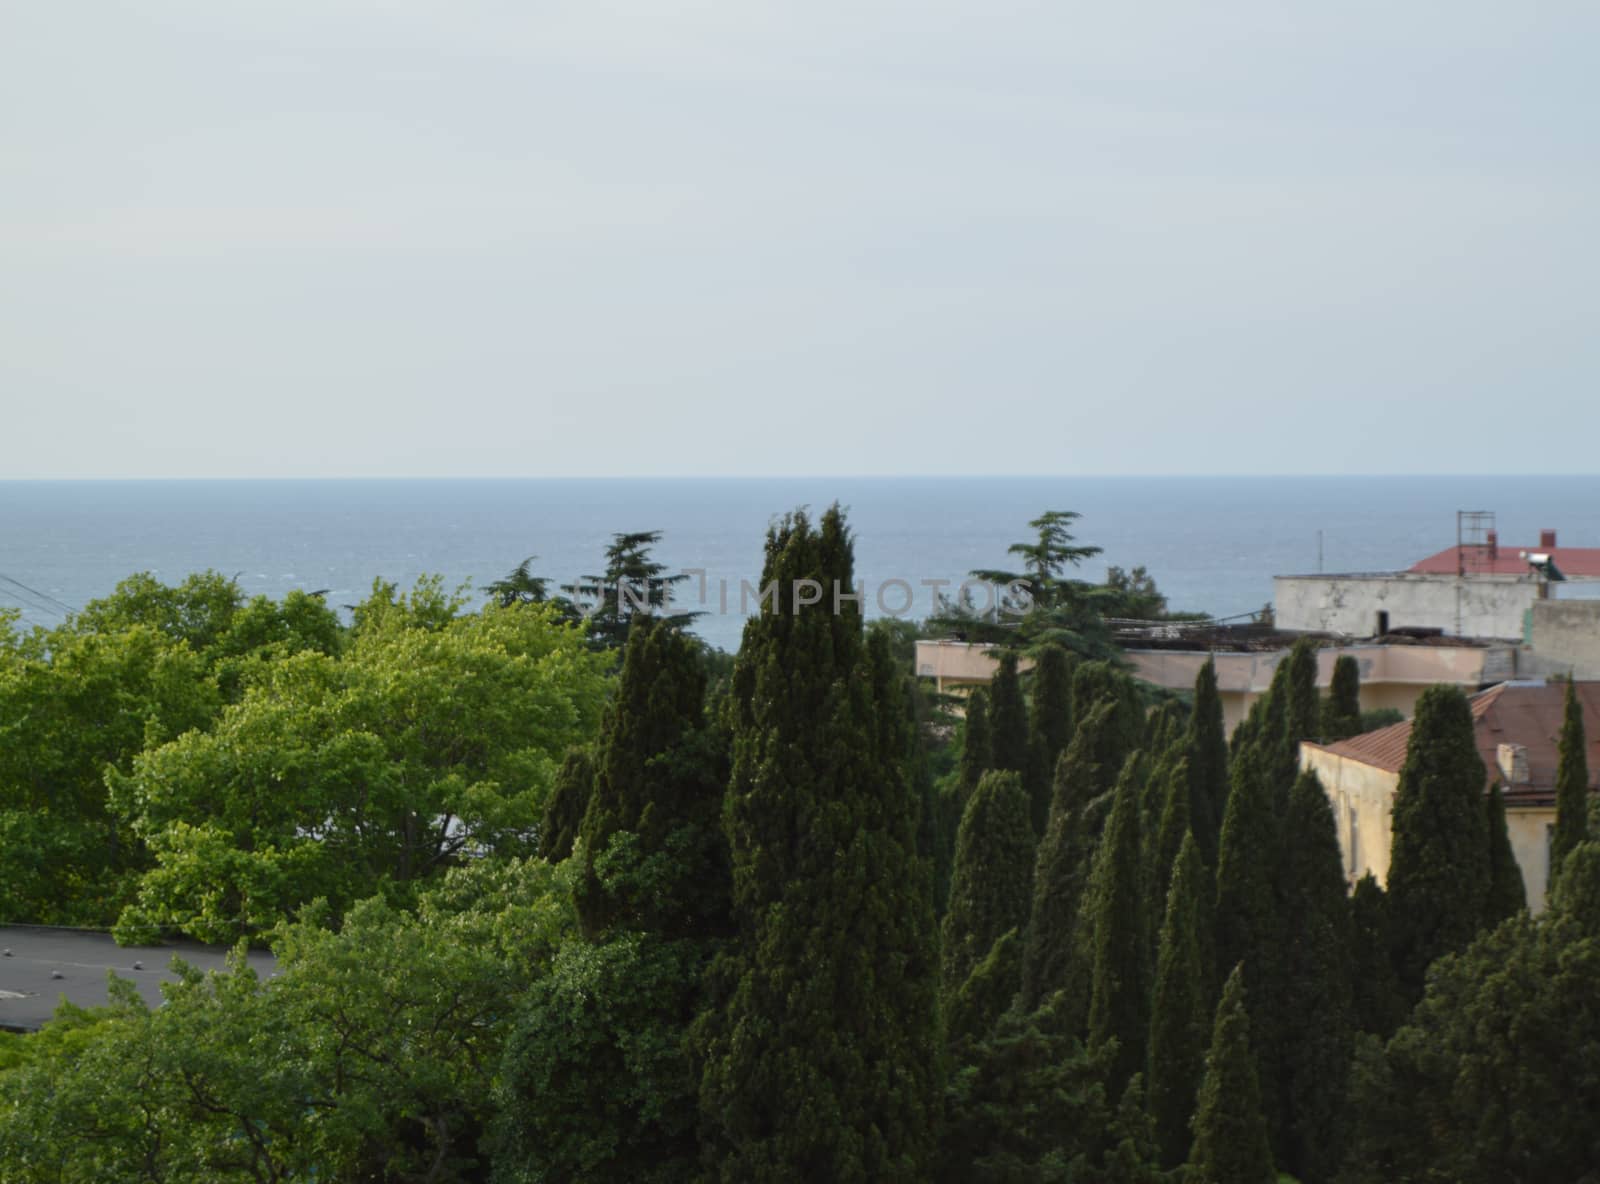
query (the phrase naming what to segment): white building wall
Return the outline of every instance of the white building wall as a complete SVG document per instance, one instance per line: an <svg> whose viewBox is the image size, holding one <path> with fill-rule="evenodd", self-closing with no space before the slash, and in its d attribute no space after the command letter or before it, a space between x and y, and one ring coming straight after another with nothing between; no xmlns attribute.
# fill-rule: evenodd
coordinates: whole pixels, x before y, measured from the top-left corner
<svg viewBox="0 0 1600 1184"><path fill-rule="evenodd" d="M1378 633L1379 613L1386 611L1388 628L1420 627L1441 629L1446 633L1474 637L1521 639L1525 614L1539 598L1539 581L1527 576L1451 576L1408 573L1375 574L1278 576L1274 580L1274 608L1278 628L1368 637Z"/></svg>

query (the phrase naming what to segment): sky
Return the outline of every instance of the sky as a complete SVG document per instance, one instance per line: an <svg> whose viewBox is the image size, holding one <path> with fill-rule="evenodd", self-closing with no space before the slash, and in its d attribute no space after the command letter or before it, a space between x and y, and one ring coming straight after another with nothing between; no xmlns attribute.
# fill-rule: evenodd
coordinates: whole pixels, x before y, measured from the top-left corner
<svg viewBox="0 0 1600 1184"><path fill-rule="evenodd" d="M1600 6L1589 0L1394 0L1162 2L614 0L105 0L7 5L0 13L0 477L1367 473L1592 472L1600 417L1600 70Z"/></svg>

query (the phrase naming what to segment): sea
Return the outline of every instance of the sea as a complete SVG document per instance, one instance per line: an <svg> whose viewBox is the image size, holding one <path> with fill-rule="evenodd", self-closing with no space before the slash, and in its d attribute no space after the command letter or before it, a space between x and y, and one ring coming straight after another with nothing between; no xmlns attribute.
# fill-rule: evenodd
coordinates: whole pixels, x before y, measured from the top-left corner
<svg viewBox="0 0 1600 1184"><path fill-rule="evenodd" d="M1077 541L1103 550L1078 569L1082 579L1103 580L1108 565L1146 568L1174 608L1226 618L1253 613L1271 600L1274 574L1399 570L1456 542L1458 510L1494 512L1502 547L1531 547L1542 529L1557 529L1561 545L1600 547L1600 476L1481 476L649 478L579 479L0 480L0 602L22 609L24 625L53 626L136 571L173 583L207 568L236 578L246 593L278 597L292 589L323 591L334 606L354 605L381 579L405 586L432 572L480 603L482 586L534 555L533 571L559 585L603 570L603 551L614 532L660 531L654 555L671 570L698 573L678 586L678 608L702 613L693 628L713 646L736 650L742 628L741 584L750 585L744 608L754 610L766 531L783 514L801 507L816 515L835 501L847 510L868 615L923 617L932 606L932 580L959 583L971 570L1016 568L1007 546L1032 537L1028 522L1046 510L1074 510Z"/></svg>

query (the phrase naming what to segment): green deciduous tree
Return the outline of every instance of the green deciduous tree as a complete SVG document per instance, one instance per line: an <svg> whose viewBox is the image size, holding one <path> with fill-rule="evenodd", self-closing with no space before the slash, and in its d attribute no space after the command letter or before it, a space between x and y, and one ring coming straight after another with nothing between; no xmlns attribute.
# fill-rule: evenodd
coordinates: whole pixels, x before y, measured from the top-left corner
<svg viewBox="0 0 1600 1184"><path fill-rule="evenodd" d="M1246 1005L1243 967L1236 966L1227 980L1217 1011L1204 1079L1200 1089L1193 1124L1194 1138L1185 1179L1192 1184L1271 1184L1276 1178L1261 1110L1254 1057L1250 1045L1250 1023Z"/></svg>
<svg viewBox="0 0 1600 1184"><path fill-rule="evenodd" d="M228 941L270 925L313 897L324 896L339 910L387 885L403 894L468 853L531 851L559 755L592 732L607 686L602 659L585 651L579 631L555 621L548 610L491 608L435 626L383 596L340 658L309 651L282 659L206 732L193 731L138 755L127 774L112 775L113 804L151 848L156 862L140 881L137 903L122 915L122 933L148 937L152 926L173 926L203 940Z"/></svg>
<svg viewBox="0 0 1600 1184"><path fill-rule="evenodd" d="M936 1114L936 956L928 880L915 848L915 809L902 765L904 751L884 752L876 713L905 706L875 702L872 673L864 656L858 605L795 605L796 581L815 580L823 587L853 588L851 542L837 506L815 528L803 513L793 514L769 531L762 584L775 583L778 597L748 624L733 680L733 774L724 812L732 857L737 941L715 973L727 1001L705 1016L698 1036L705 1066L701 1091L705 1164L719 1178L738 1181L915 1180L926 1177Z"/></svg>
<svg viewBox="0 0 1600 1184"><path fill-rule="evenodd" d="M1429 688L1419 697L1393 809L1393 839L1388 881L1391 930L1397 976L1409 999L1420 998L1427 965L1442 954L1461 949L1472 939L1483 922L1490 873L1484 802L1485 772L1476 747L1470 707L1460 689L1441 685Z"/></svg>

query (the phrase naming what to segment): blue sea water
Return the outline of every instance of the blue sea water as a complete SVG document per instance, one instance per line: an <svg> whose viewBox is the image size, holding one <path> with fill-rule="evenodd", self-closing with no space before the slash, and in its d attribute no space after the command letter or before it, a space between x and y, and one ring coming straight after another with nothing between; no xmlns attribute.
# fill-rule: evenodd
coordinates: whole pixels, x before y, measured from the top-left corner
<svg viewBox="0 0 1600 1184"><path fill-rule="evenodd" d="M1047 508L1079 511L1078 539L1105 549L1081 569L1084 578L1102 579L1106 564L1147 567L1174 607L1226 616L1255 610L1271 599L1273 574L1318 571L1320 533L1323 571L1399 569L1455 542L1457 509L1493 510L1505 546L1528 546L1541 528L1557 528L1564 545L1600 546L1600 476L1482 476L1433 477L913 478L0 481L0 578L0 600L23 609L27 623L56 624L62 610L104 595L129 573L148 570L169 583L208 567L236 577L247 592L279 596L291 589L328 589L331 604L353 604L379 577L408 585L425 572L477 588L536 553L535 570L560 583L597 570L612 532L656 529L664 533L656 555L672 568L705 568L710 611L695 627L711 643L731 649L739 644L739 581L759 582L764 534L773 517L802 504L817 510L836 500L846 506L857 541L857 574L873 591L890 579L906 580L917 592L911 615L925 615L931 599L921 579L960 579L973 568L1011 567L1005 548L1031 534L1026 523ZM729 612L718 612L720 580L729 581ZM693 581L680 598L701 607Z"/></svg>

